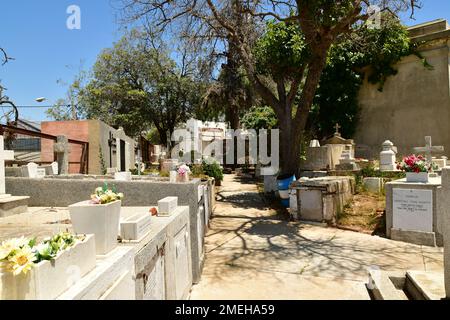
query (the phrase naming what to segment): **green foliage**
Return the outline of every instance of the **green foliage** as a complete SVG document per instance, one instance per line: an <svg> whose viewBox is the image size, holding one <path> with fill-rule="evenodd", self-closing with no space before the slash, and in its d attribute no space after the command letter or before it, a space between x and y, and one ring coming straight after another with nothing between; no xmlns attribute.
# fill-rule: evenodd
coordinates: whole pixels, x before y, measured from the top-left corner
<svg viewBox="0 0 450 320"><path fill-rule="evenodd" d="M205 161L205 159L202 163L202 168L204 173L207 175L216 179L216 181L222 181L223 179L223 171L218 162L214 161L210 163L209 161Z"/></svg>
<svg viewBox="0 0 450 320"><path fill-rule="evenodd" d="M267 106L254 106L246 113L241 120L241 123L245 128L258 130L263 129L272 129L278 127L278 120L275 113L271 107Z"/></svg>
<svg viewBox="0 0 450 320"><path fill-rule="evenodd" d="M80 96L88 118L99 119L115 127L123 127L128 136L135 136L154 126L158 132L162 144L167 144L167 133L173 131L176 125L187 120L200 103L204 85L190 73L181 69L166 51L164 47L155 48L149 43L148 34L139 30L132 30L124 35L112 48L105 49L98 57L92 71L92 79L81 91Z"/></svg>
<svg viewBox="0 0 450 320"><path fill-rule="evenodd" d="M146 136L146 139L152 144L156 145L160 145L161 143L161 139L159 135L158 131L156 128L152 127L148 132Z"/></svg>
<svg viewBox="0 0 450 320"><path fill-rule="evenodd" d="M104 176L107 172L106 162L104 158L101 146L99 148L99 156L101 171Z"/></svg>
<svg viewBox="0 0 450 320"><path fill-rule="evenodd" d="M341 38L330 50L326 68L323 72L310 115L308 128L317 138L324 138L330 135L335 131L334 126L338 122L341 126L341 132L344 137L352 137L355 132L358 120L359 110L358 94L365 76L370 83L379 85L381 91L388 76L394 76L398 71L393 67L401 58L414 53L414 48L410 43L407 31L396 18L386 18L381 29L370 29L363 27L352 33Z"/></svg>
<svg viewBox="0 0 450 320"><path fill-rule="evenodd" d="M255 48L255 57L257 62L256 66L259 74L270 75L275 78L280 77L285 77L290 74L295 73L304 63L309 54L303 35L298 24L290 24L282 22L268 21L265 35L257 41Z"/></svg>

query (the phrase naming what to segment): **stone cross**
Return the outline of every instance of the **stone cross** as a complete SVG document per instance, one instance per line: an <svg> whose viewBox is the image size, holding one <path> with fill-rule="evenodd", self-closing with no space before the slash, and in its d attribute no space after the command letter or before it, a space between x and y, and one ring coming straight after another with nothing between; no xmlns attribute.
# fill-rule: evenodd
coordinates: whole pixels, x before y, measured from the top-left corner
<svg viewBox="0 0 450 320"><path fill-rule="evenodd" d="M10 195L5 195L6 192L5 187L5 160L14 160L14 151L4 150L4 137L0 135L0 198Z"/></svg>
<svg viewBox="0 0 450 320"><path fill-rule="evenodd" d="M335 130L335 135L340 136L340 134L339 129L343 128L337 123L335 124L335 128L336 132Z"/></svg>
<svg viewBox="0 0 450 320"><path fill-rule="evenodd" d="M420 153L425 153L426 157L428 163L432 164L432 154L435 153L441 153L445 150L443 146L433 146L432 144L432 140L431 136L426 136L425 139L426 143L426 147L417 147L413 148L414 151Z"/></svg>
<svg viewBox="0 0 450 320"><path fill-rule="evenodd" d="M54 151L57 155L57 159L59 174L66 175L64 174L69 174L69 145L68 138L65 136L57 136L57 141L54 145Z"/></svg>

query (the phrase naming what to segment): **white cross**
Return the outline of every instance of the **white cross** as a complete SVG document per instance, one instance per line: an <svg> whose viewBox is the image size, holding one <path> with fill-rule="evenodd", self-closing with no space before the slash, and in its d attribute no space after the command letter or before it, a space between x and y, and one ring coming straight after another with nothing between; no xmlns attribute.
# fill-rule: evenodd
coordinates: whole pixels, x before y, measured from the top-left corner
<svg viewBox="0 0 450 320"><path fill-rule="evenodd" d="M428 163L432 163L432 154L435 153L441 153L444 151L444 147L442 146L432 146L432 140L431 136L427 136L425 137L426 145L425 147L417 147L413 149L414 151L419 153L424 152Z"/></svg>
<svg viewBox="0 0 450 320"><path fill-rule="evenodd" d="M5 186L5 160L14 160L14 151L4 150L4 138L1 134L0 136L0 197L6 193Z"/></svg>

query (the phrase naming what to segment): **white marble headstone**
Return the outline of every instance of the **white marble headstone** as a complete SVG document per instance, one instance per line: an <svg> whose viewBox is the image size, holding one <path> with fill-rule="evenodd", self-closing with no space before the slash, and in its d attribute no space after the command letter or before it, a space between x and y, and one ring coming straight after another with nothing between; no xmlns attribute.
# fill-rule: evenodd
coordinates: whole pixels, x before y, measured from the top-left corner
<svg viewBox="0 0 450 320"><path fill-rule="evenodd" d="M398 229L414 231L433 232L433 197L432 190L405 189L393 188L393 228Z"/></svg>
<svg viewBox="0 0 450 320"><path fill-rule="evenodd" d="M52 162L54 163L51 163L52 170L54 175L58 175L58 163L56 162Z"/></svg>
<svg viewBox="0 0 450 320"><path fill-rule="evenodd" d="M28 174L29 179L30 178L37 178L38 176L38 165L35 163L31 162L26 165Z"/></svg>

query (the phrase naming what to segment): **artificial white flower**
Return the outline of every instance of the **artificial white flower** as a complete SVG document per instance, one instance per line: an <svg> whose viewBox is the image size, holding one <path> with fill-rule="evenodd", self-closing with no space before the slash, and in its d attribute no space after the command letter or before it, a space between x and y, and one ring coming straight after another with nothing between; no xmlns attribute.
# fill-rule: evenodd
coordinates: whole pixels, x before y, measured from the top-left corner
<svg viewBox="0 0 450 320"><path fill-rule="evenodd" d="M19 275L20 273L27 274L31 269L34 265L34 262L36 259L35 255L31 248L27 246L24 247L16 251L13 256L8 259L9 264L7 266L10 271L12 271L15 276Z"/></svg>
<svg viewBox="0 0 450 320"><path fill-rule="evenodd" d="M26 245L28 245L29 242L30 241L22 236L21 238L16 238L3 241L0 247L0 260L2 260L6 258L10 255L12 251L17 250Z"/></svg>

